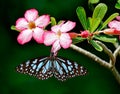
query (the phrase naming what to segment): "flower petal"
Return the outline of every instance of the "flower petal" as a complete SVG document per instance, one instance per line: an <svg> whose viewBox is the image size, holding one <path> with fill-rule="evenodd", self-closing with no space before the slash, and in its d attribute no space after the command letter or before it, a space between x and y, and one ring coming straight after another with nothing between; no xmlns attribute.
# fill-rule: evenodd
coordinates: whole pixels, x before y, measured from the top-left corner
<svg viewBox="0 0 120 94"><path fill-rule="evenodd" d="M33 35L34 40L35 39L37 43L43 43L44 39L43 38L44 30L40 28L36 27L34 30Z"/></svg>
<svg viewBox="0 0 120 94"><path fill-rule="evenodd" d="M17 30L20 30L21 31L27 28L28 28L28 23L25 18L19 18L16 22L16 26L15 26Z"/></svg>
<svg viewBox="0 0 120 94"><path fill-rule="evenodd" d="M39 18L37 18L35 22L36 26L42 27L42 28L48 25L50 21L50 16L48 15L44 15L40 16Z"/></svg>
<svg viewBox="0 0 120 94"><path fill-rule="evenodd" d="M28 22L29 21L30 23L30 21L34 21L38 16L38 11L35 9L30 9L26 11L24 15Z"/></svg>
<svg viewBox="0 0 120 94"><path fill-rule="evenodd" d="M115 20L113 21L111 21L108 25L109 27L115 29L120 30L120 22Z"/></svg>
<svg viewBox="0 0 120 94"><path fill-rule="evenodd" d="M119 22L120 20L120 16L117 16L116 18Z"/></svg>
<svg viewBox="0 0 120 94"><path fill-rule="evenodd" d="M63 21L58 25L52 26L51 30L56 33L59 32L61 27L65 21Z"/></svg>
<svg viewBox="0 0 120 94"><path fill-rule="evenodd" d="M60 31L63 32L67 32L71 30L75 27L76 23L71 21L67 21L66 23L62 25Z"/></svg>
<svg viewBox="0 0 120 94"><path fill-rule="evenodd" d="M58 40L56 40L52 46L51 52L55 53L59 52L57 51L60 50L61 46L60 45L60 41Z"/></svg>
<svg viewBox="0 0 120 94"><path fill-rule="evenodd" d="M54 32L52 32L48 31L44 33L44 44L47 46L52 45L57 39L57 37Z"/></svg>
<svg viewBox="0 0 120 94"><path fill-rule="evenodd" d="M22 44L22 45L30 41L32 37L32 31L28 29L23 31L18 35L17 39L18 43Z"/></svg>
<svg viewBox="0 0 120 94"><path fill-rule="evenodd" d="M69 48L72 42L71 38L70 38L69 34L65 33L64 34L62 33L60 37L60 43L62 47L66 49L67 48Z"/></svg>

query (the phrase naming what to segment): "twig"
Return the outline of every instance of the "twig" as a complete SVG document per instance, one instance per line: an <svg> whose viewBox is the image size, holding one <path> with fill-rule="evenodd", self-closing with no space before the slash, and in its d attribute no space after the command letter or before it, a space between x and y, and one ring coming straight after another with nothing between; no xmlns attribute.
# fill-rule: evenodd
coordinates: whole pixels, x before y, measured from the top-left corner
<svg viewBox="0 0 120 94"><path fill-rule="evenodd" d="M88 51L86 51L86 50L79 47L73 44L72 43L70 47L72 48L72 49L77 51L85 55L86 56L87 56L95 61L101 65L109 69L112 68L111 64L110 64L107 62L103 60L97 56Z"/></svg>
<svg viewBox="0 0 120 94"><path fill-rule="evenodd" d="M96 41L101 47L102 45L102 49L103 48L105 53L110 57L110 62L113 66L115 64L115 60L116 61L114 56L111 50L109 49L108 48L108 47L101 42L100 41Z"/></svg>
<svg viewBox="0 0 120 94"><path fill-rule="evenodd" d="M120 75L114 66L111 71L112 71L113 74L117 80L120 85Z"/></svg>
<svg viewBox="0 0 120 94"><path fill-rule="evenodd" d="M113 55L115 59L116 62L116 60L117 55L120 55L120 46L118 46L114 52ZM112 63L112 61L109 62Z"/></svg>
<svg viewBox="0 0 120 94"><path fill-rule="evenodd" d="M114 65L111 64L113 63L109 63L103 60L97 56L88 51L85 51L87 50L80 48L82 47L75 46L77 45L72 44L70 47L74 50L78 51L80 53L85 54L83 55L87 56L95 61L101 65L107 68L112 72L119 84L120 84L120 75ZM120 45L114 52L113 56L115 57L116 60L116 57L119 53L120 49Z"/></svg>
<svg viewBox="0 0 120 94"><path fill-rule="evenodd" d="M117 56L120 52L120 46L118 46L114 52L114 54L113 52L114 57L118 57Z"/></svg>
<svg viewBox="0 0 120 94"><path fill-rule="evenodd" d="M117 41L116 43L112 44L114 45L116 49L118 48L119 44ZM119 51L119 55L120 57L120 53Z"/></svg>

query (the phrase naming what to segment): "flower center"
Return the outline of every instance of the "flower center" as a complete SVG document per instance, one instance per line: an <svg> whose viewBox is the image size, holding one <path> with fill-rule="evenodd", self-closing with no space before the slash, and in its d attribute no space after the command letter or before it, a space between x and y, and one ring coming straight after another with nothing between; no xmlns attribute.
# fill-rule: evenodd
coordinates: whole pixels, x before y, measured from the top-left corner
<svg viewBox="0 0 120 94"><path fill-rule="evenodd" d="M61 35L61 31L58 31L57 34L58 37L62 36Z"/></svg>
<svg viewBox="0 0 120 94"><path fill-rule="evenodd" d="M36 27L34 22L29 22L28 26L31 30L32 29Z"/></svg>

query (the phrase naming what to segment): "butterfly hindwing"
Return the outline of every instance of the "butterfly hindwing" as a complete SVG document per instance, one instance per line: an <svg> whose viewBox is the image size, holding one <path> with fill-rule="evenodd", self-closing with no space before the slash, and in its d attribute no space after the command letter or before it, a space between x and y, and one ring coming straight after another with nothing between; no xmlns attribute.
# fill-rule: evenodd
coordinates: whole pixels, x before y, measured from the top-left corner
<svg viewBox="0 0 120 94"><path fill-rule="evenodd" d="M56 57L53 64L54 66L54 75L58 80L62 80L63 81L67 79L68 78L74 77L75 76L84 75L88 72L87 71L84 67L80 65L75 62L65 59L57 57Z"/></svg>
<svg viewBox="0 0 120 94"><path fill-rule="evenodd" d="M50 57L44 57L40 58L37 58L29 60L26 62L22 64L21 64L16 68L18 72L31 75L37 77L39 79L43 79L41 80L46 79L47 79L52 76L53 76L52 67L52 63L50 59L48 58Z"/></svg>

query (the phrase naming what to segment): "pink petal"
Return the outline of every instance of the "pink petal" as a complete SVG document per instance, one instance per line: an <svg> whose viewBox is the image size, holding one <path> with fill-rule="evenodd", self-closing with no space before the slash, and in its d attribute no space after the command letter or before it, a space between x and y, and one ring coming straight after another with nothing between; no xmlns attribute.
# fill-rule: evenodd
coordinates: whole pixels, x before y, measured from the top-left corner
<svg viewBox="0 0 120 94"><path fill-rule="evenodd" d="M16 22L16 26L15 26L17 30L20 30L21 31L28 28L28 23L25 18L19 18Z"/></svg>
<svg viewBox="0 0 120 94"><path fill-rule="evenodd" d="M40 16L39 18L37 18L35 22L36 26L42 27L42 28L48 25L50 21L50 16L48 15L44 15Z"/></svg>
<svg viewBox="0 0 120 94"><path fill-rule="evenodd" d="M44 43L46 46L50 46L51 45L57 40L57 37L54 32L53 32L48 31L44 33Z"/></svg>
<svg viewBox="0 0 120 94"><path fill-rule="evenodd" d="M61 27L65 21L63 21L58 25L52 26L51 30L56 33L59 32Z"/></svg>
<svg viewBox="0 0 120 94"><path fill-rule="evenodd" d="M51 30L56 33L60 30L60 26L58 25L56 25L52 27Z"/></svg>
<svg viewBox="0 0 120 94"><path fill-rule="evenodd" d="M115 20L113 21L111 21L108 25L109 27L115 29L120 30L120 22Z"/></svg>
<svg viewBox="0 0 120 94"><path fill-rule="evenodd" d="M37 43L43 43L44 39L43 38L44 30L40 28L36 27L38 28L35 28L33 34L33 38L35 39Z"/></svg>
<svg viewBox="0 0 120 94"><path fill-rule="evenodd" d="M60 43L63 48L69 48L72 42L71 38L70 38L69 34L65 33L64 34L62 33L60 37Z"/></svg>
<svg viewBox="0 0 120 94"><path fill-rule="evenodd" d="M116 19L120 21L120 16L117 16Z"/></svg>
<svg viewBox="0 0 120 94"><path fill-rule="evenodd" d="M38 11L35 9L30 9L26 11L24 15L28 22L29 21L30 23L30 21L34 21L38 16Z"/></svg>
<svg viewBox="0 0 120 94"><path fill-rule="evenodd" d="M58 40L56 40L52 46L52 48L51 52L55 53L59 52L57 51L60 50L61 46L60 45L60 41Z"/></svg>
<svg viewBox="0 0 120 94"><path fill-rule="evenodd" d="M76 23L71 21L67 21L66 23L62 25L60 31L63 32L67 32L71 30L75 27Z"/></svg>
<svg viewBox="0 0 120 94"><path fill-rule="evenodd" d="M30 41L32 37L32 31L28 29L27 29L23 31L22 31L17 38L18 43L22 44L22 45Z"/></svg>

